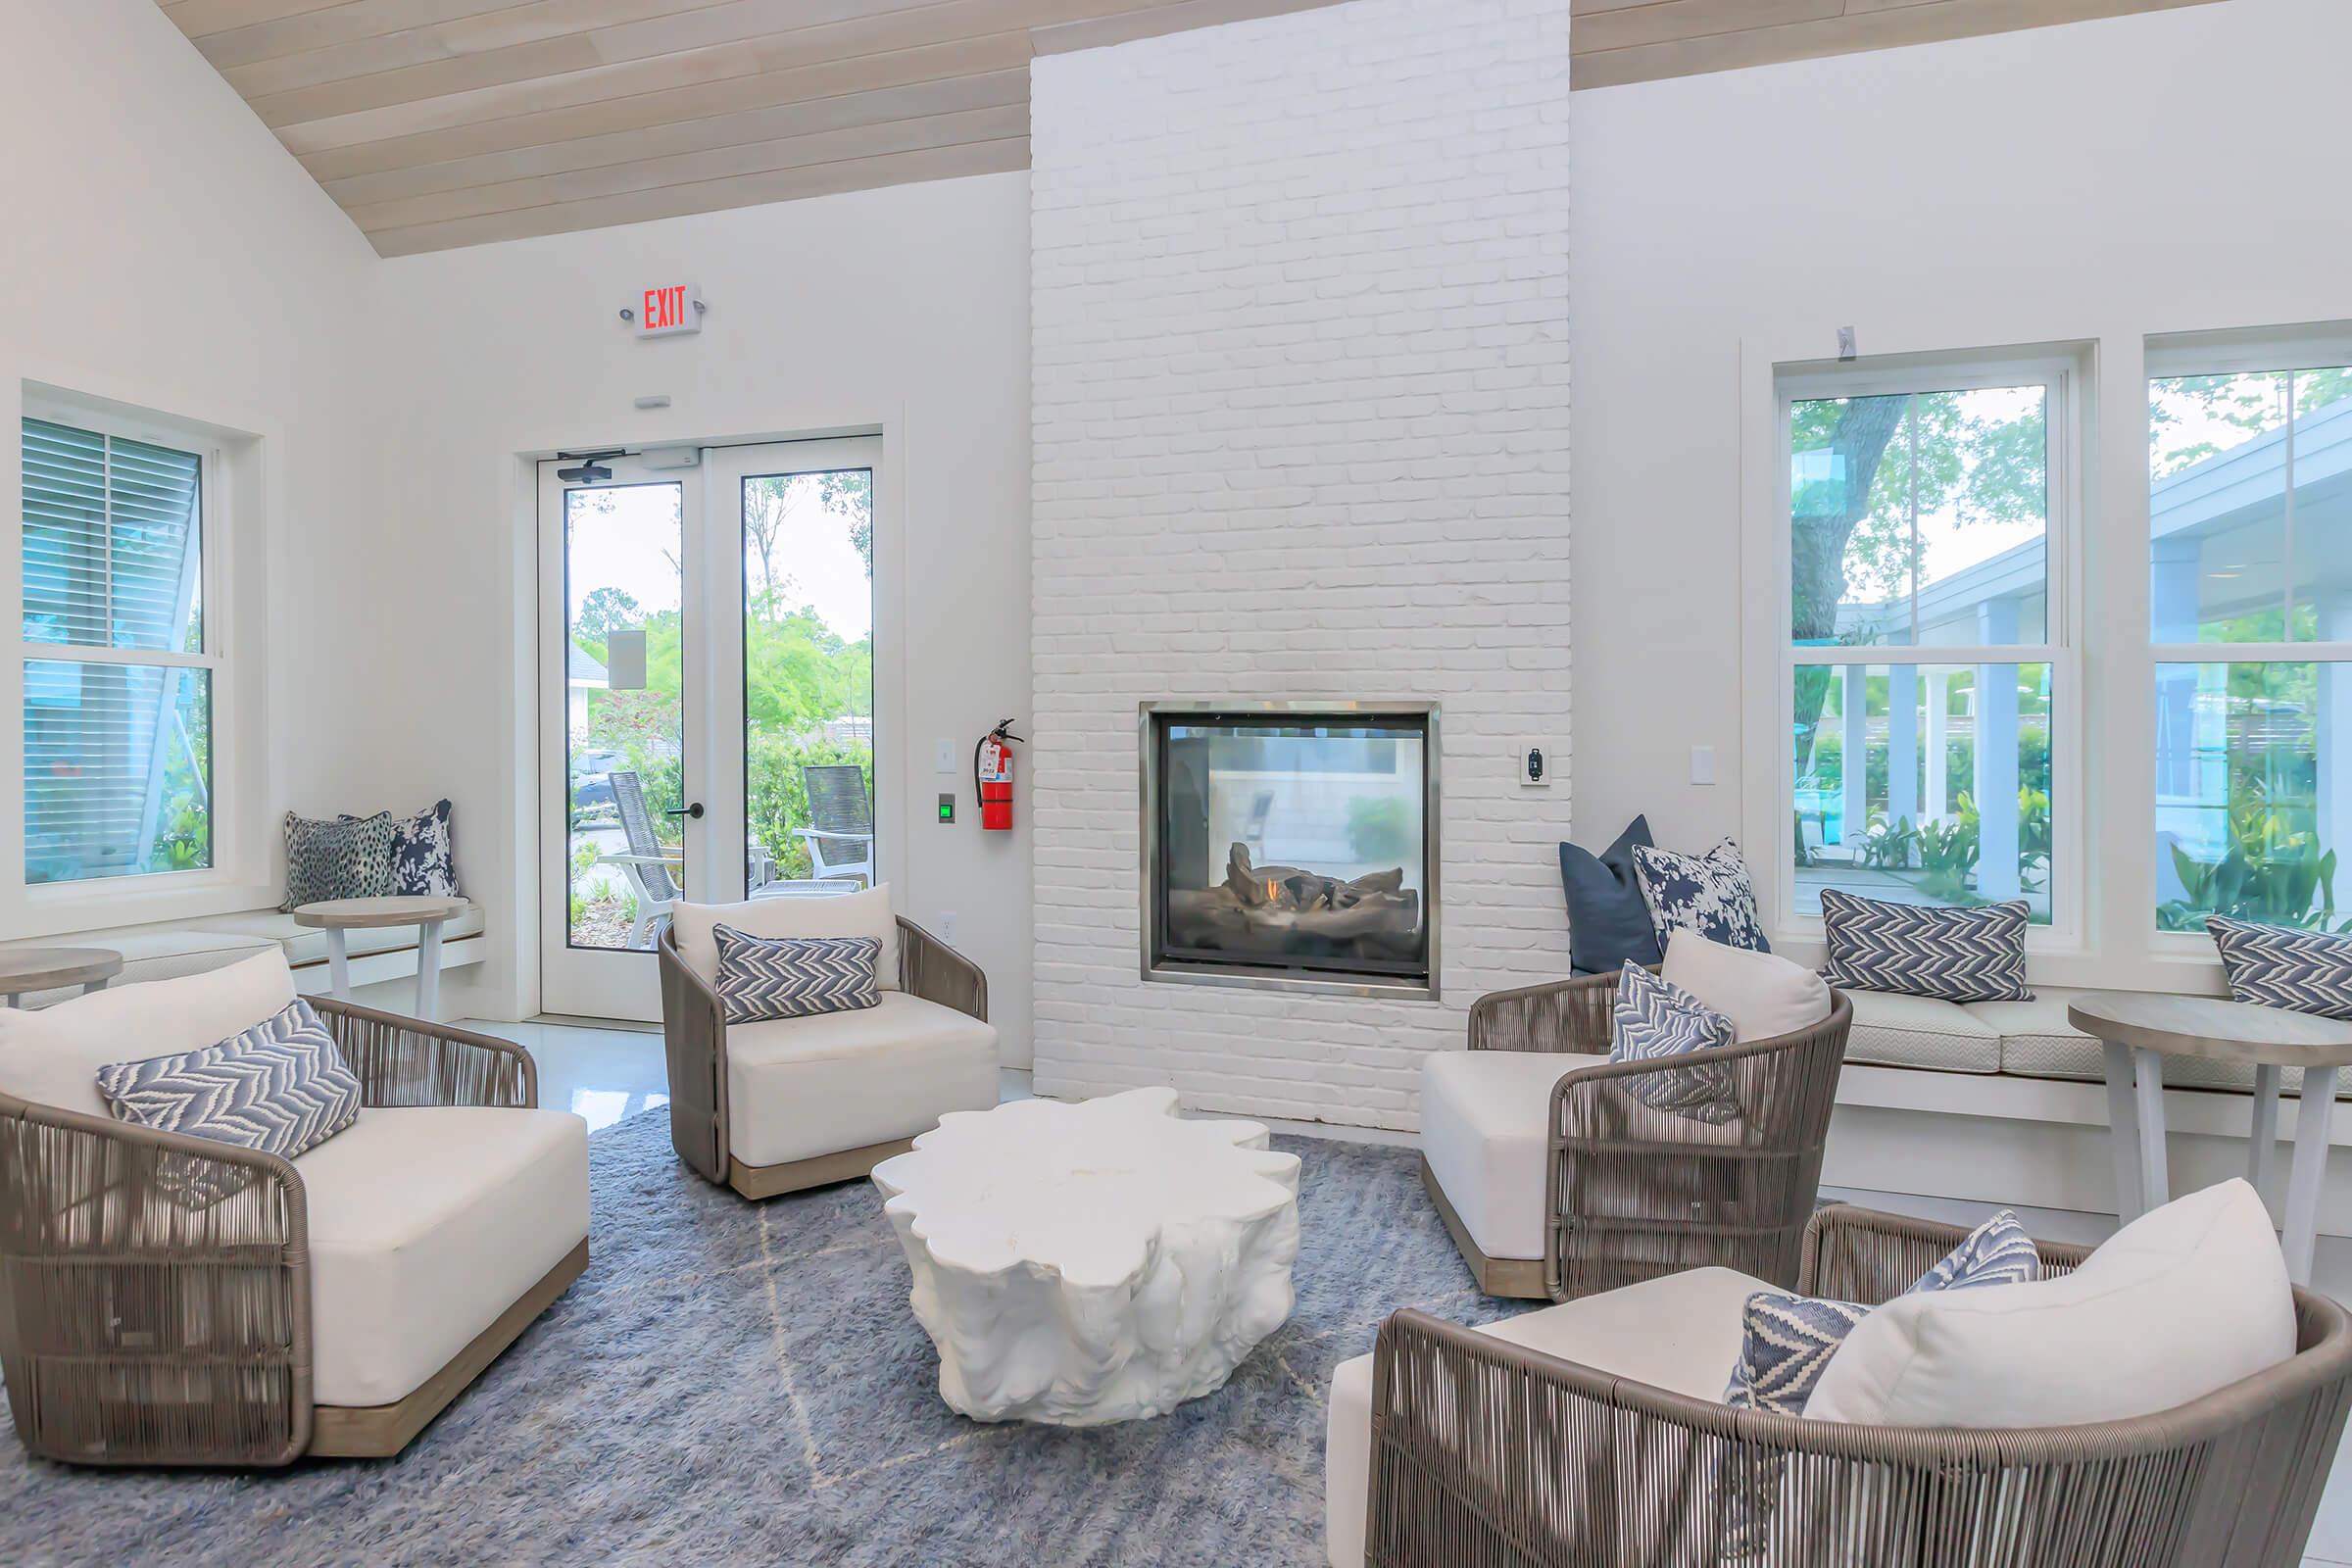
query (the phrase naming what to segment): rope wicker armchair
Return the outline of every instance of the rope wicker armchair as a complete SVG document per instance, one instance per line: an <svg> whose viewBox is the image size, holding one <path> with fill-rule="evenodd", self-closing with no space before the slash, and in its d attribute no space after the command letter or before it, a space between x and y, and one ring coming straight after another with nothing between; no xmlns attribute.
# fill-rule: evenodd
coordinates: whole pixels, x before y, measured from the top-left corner
<svg viewBox="0 0 2352 1568"><path fill-rule="evenodd" d="M674 922L658 939L673 1146L683 1162L703 1177L754 1200L862 1177L882 1160L904 1152L947 1110L985 1108L999 1102L996 1032L987 1025L987 977L977 965L910 921L895 916L899 990L924 1011L903 1008L876 1029L862 1011L735 1025L732 1056L726 1011L712 981L682 954ZM798 1101L794 1121L826 1120L826 1096L857 1102L859 1111L818 1128L781 1127L773 1097ZM803 1047L829 1030L846 1043L822 1061L810 1062ZM786 902L820 907L887 898L886 888L841 898ZM770 1090L760 1104L735 1104L738 1088L749 1084ZM680 905L691 920L698 907Z"/></svg>
<svg viewBox="0 0 2352 1568"><path fill-rule="evenodd" d="M1808 1029L1657 1060L1597 1063L1571 1071L1551 1087L1543 1174L1543 1260L1488 1256L1480 1248L1424 1153L1422 1178L1459 1249L1488 1294L1567 1299L1692 1267L1720 1264L1781 1284L1794 1280L1803 1229L1816 1201L1823 1149L1852 1016L1849 999L1833 991L1829 1015ZM1607 1056L1617 976L1601 975L1492 993L1474 1004L1467 1025L1470 1051ZM1711 1065L1728 1070L1739 1110L1730 1122L1714 1125L1655 1108L1632 1092L1644 1080Z"/></svg>
<svg viewBox="0 0 2352 1568"><path fill-rule="evenodd" d="M34 1455L99 1465L282 1465L307 1455L383 1455L398 1452L586 1268L585 1239L411 1395L381 1406L315 1405L313 1196L296 1161L205 1139L174 1134L0 1094L0 1361L18 1436ZM363 1112L398 1106L533 1108L537 1100L536 1066L526 1051L508 1041L320 998L311 1000L361 1084ZM237 1189L204 1208L175 1200L194 1175Z"/></svg>
<svg viewBox="0 0 2352 1568"><path fill-rule="evenodd" d="M1740 1410L1633 1381L1406 1310L1381 1328L1372 1375L1370 1492L1363 1561L1374 1568L2291 1568L2300 1561L2352 1397L2352 1321L2333 1301L2296 1289L2297 1353L2288 1361L2174 1409L2138 1419L2044 1429L1976 1430L1857 1426ZM1965 1229L1836 1205L1820 1212L1804 1232L1797 1291L1876 1305L1893 1297L1965 1236ZM1770 1504L1759 1525L1733 1528L1726 1477L1768 1476ZM2045 1275L2072 1271L2087 1250L2041 1244Z"/></svg>

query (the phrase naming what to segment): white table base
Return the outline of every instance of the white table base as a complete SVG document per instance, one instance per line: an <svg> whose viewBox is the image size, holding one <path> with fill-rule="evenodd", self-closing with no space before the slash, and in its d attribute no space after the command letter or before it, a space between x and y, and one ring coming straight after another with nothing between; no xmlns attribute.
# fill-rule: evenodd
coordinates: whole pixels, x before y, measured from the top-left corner
<svg viewBox="0 0 2352 1568"><path fill-rule="evenodd" d="M443 919L420 920L415 1016L426 1021L438 1021ZM325 927L331 993L336 1000L348 1003L352 1000L346 928L336 926Z"/></svg>
<svg viewBox="0 0 2352 1568"><path fill-rule="evenodd" d="M2161 1053L2105 1042L2104 1054L2120 1223L2126 1223L2170 1199ZM2293 1155L2289 1174L2281 1247L2291 1280L2300 1285L2311 1284L2318 1216L2337 1090L2337 1068L2309 1068L2304 1071ZM2275 1167L2281 1071L2278 1066L2259 1066L2256 1074L2249 1138L2248 1180L2264 1198Z"/></svg>

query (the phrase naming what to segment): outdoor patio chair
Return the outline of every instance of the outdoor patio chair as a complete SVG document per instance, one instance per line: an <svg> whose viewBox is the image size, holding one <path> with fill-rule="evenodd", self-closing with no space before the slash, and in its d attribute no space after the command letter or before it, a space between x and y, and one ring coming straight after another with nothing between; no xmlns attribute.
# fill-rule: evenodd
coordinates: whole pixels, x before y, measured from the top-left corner
<svg viewBox="0 0 2352 1568"><path fill-rule="evenodd" d="M621 866L636 900L636 913L626 945L632 950L650 946L649 935L657 920L668 914L683 892L677 876L682 873L682 850L662 845L645 800L640 775L631 769L610 774L628 853L602 855L599 862Z"/></svg>
<svg viewBox="0 0 2352 1568"><path fill-rule="evenodd" d="M873 851L875 821L862 768L856 764L804 765L803 772L812 826L793 830L808 845L813 880L858 877L870 887L874 879Z"/></svg>

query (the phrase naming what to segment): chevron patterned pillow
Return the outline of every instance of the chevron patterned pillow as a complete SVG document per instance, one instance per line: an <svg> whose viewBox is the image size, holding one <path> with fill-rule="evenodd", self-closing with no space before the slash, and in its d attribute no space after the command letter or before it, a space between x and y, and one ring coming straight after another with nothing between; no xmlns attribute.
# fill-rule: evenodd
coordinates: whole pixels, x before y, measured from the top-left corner
<svg viewBox="0 0 2352 1568"><path fill-rule="evenodd" d="M1974 907L1937 907L1889 903L1826 889L1820 895L1828 959L1820 973L1829 984L1844 989L1908 994L1957 1002L2034 999L2026 977L2025 938L2030 908L2023 899Z"/></svg>
<svg viewBox="0 0 2352 1568"><path fill-rule="evenodd" d="M1733 1043L1736 1028L1730 1018L1709 1008L1686 991L1627 959L1621 968L1618 992L1612 1010L1611 1061L1655 1060ZM1619 1082L1633 1097L1659 1110L1719 1126L1736 1118L1740 1111L1736 1078L1729 1063L1709 1062L1633 1075Z"/></svg>
<svg viewBox="0 0 2352 1568"><path fill-rule="evenodd" d="M876 938L760 938L719 922L713 929L718 955L717 987L729 1023L747 1023L874 1007L880 1001L877 967L881 944Z"/></svg>
<svg viewBox="0 0 2352 1568"><path fill-rule="evenodd" d="M298 999L277 1015L202 1051L104 1066L97 1071L97 1086L116 1119L162 1131L184 1134L292 1158L352 1125L361 1107L362 1090L330 1032L307 1001ZM245 1170L186 1156L169 1155L158 1163L157 1186L188 1209L207 1207L249 1184Z"/></svg>
<svg viewBox="0 0 2352 1568"><path fill-rule="evenodd" d="M2205 927L2217 946L2235 1001L2339 1019L2352 1019L2352 936L2263 924L2219 916L2209 916Z"/></svg>

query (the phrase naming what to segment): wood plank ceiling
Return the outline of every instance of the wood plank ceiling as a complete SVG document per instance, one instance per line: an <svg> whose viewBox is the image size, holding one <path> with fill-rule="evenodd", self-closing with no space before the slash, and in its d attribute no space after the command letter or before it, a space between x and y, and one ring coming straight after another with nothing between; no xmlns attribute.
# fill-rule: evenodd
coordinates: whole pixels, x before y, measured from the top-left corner
<svg viewBox="0 0 2352 1568"><path fill-rule="evenodd" d="M386 257L861 188L1026 168L1029 64L1034 55L1331 4L1333 0L157 0L167 14ZM2212 0L1576 0L1574 83L1597 86Z"/></svg>

